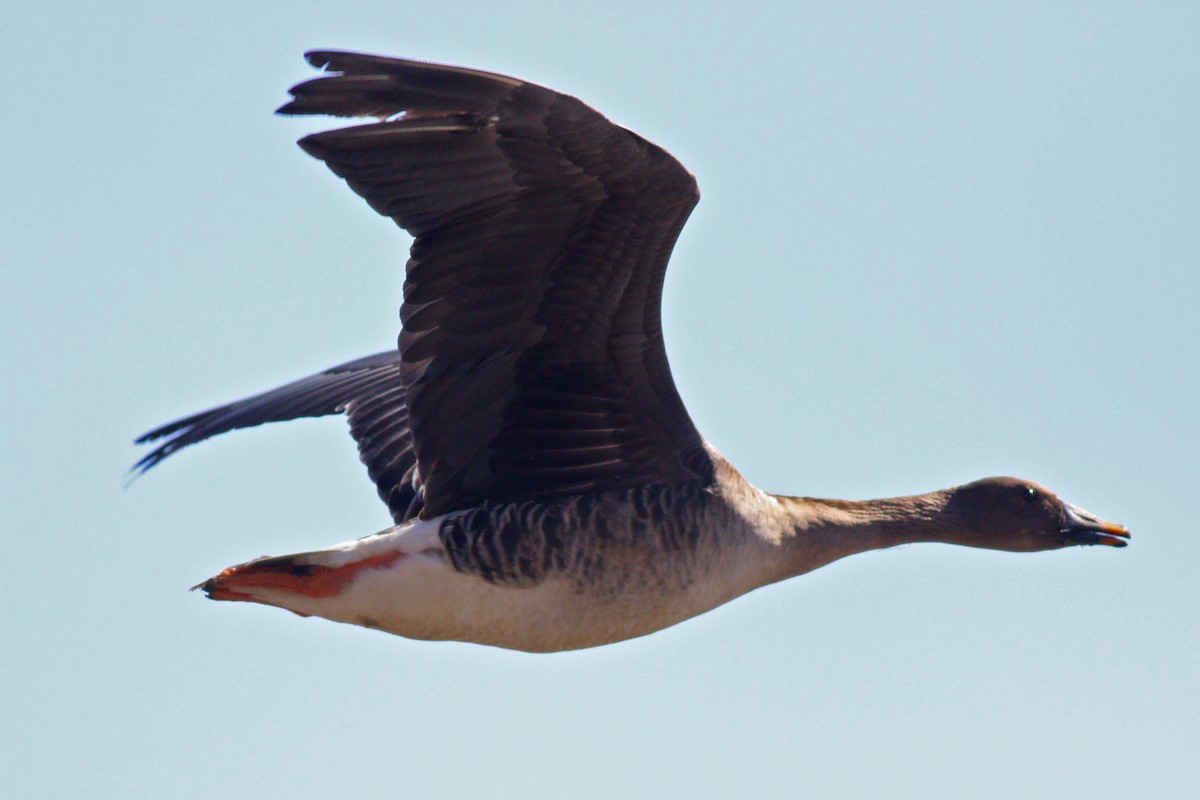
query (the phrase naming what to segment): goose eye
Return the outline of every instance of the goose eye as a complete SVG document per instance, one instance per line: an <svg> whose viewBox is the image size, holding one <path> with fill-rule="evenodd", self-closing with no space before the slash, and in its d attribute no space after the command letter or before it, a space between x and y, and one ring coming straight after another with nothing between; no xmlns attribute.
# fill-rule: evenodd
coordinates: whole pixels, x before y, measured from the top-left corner
<svg viewBox="0 0 1200 800"><path fill-rule="evenodd" d="M1038 491L1032 487L1026 487L1022 495L1026 503L1034 503L1038 498Z"/></svg>

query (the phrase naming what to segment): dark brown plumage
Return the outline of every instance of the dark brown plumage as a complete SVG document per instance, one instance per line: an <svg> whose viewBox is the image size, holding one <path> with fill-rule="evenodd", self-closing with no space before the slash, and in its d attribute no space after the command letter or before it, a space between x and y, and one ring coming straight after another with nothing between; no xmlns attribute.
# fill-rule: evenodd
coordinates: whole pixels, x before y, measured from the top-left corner
<svg viewBox="0 0 1200 800"><path fill-rule="evenodd" d="M309 54L309 62L340 73L299 84L280 114L323 113L388 117L419 109L419 115L307 136L299 144L325 162L374 208L414 235L404 288L401 372L428 517L492 501L569 494L602 488L693 480L707 469L699 435L686 414L670 375L661 334L659 300L667 258L698 195L694 179L667 153L571 98L534 85L482 73L371 56L321 52Z"/></svg>
<svg viewBox="0 0 1200 800"><path fill-rule="evenodd" d="M406 273L398 365L407 396L388 396L407 412L411 433L390 417L385 437L359 438L361 453L397 521L403 520L419 494L425 518L472 506L482 501L564 495L603 488L706 479L712 467L674 386L664 349L659 311L663 277L672 246L698 196L695 181L669 154L568 96L506 77L452 67L350 53L312 52L308 61L333 73L297 85L279 113L382 117L385 121L309 135L299 145L326 163L375 209L415 236ZM153 430L138 441L175 436L137 464L144 471L181 447L220 432L263 422L347 410L353 426L368 434L384 397L380 372L353 362L266 394ZM411 444L421 478L398 491L399 481L416 476L405 458Z"/></svg>

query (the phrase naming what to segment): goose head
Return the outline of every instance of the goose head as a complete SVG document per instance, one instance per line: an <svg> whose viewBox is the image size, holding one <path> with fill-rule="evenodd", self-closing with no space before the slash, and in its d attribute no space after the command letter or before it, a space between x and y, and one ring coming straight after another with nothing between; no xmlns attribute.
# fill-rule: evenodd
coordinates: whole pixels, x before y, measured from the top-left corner
<svg viewBox="0 0 1200 800"><path fill-rule="evenodd" d="M993 549L1024 552L1057 549L1077 545L1104 545L1123 548L1130 533L1124 526L1101 519L1061 499L1050 490L1033 482L1007 477L992 477L951 489L945 508L960 532L959 543Z"/></svg>

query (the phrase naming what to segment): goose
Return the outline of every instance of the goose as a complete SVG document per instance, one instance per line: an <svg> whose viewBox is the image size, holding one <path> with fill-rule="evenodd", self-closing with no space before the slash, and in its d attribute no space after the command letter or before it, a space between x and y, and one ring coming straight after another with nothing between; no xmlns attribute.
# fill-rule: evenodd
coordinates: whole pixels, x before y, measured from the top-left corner
<svg viewBox="0 0 1200 800"><path fill-rule="evenodd" d="M259 558L226 569L195 587L214 600L252 602L417 639L465 641L536 653L592 647L646 635L700 614L759 587L806 573L848 555L907 543L940 542L1009 551L1042 551L1080 545L1125 546L1128 530L1065 502L1043 486L1014 478L989 478L921 495L864 501L772 495L751 485L697 432L673 383L664 347L659 310L664 273L673 245L699 196L694 177L667 152L570 96L515 78L466 68L348 52L314 51L305 56L322 74L293 87L281 114L367 118L367 122L305 136L298 145L342 178L377 211L414 236L406 268L398 346L154 429L136 441L158 444L133 467L139 475L182 448L227 431L303 417L345 414L360 455L395 523L384 531L317 551Z"/></svg>

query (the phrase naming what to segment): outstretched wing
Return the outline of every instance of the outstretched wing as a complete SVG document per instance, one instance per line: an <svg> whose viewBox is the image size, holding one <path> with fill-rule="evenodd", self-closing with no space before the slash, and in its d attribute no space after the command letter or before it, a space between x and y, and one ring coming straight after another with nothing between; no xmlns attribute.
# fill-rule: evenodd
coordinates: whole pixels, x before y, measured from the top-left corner
<svg viewBox="0 0 1200 800"><path fill-rule="evenodd" d="M342 52L312 52L306 57L327 73L291 89L294 99L279 112L381 118L376 122L307 136L300 147L325 162L374 208L415 236L406 273L400 342L401 372L427 517L492 500L524 499L648 483L674 484L709 479L712 465L672 381L661 334L660 296L667 259L698 194L693 177L665 151L606 119L576 99L517 79L454 67Z"/></svg>
<svg viewBox="0 0 1200 800"><path fill-rule="evenodd" d="M136 463L134 470L142 473L184 447L225 432L280 421L345 412L362 459L397 524L418 515L422 506L420 482L416 475L416 465L400 373L400 352L393 350L352 361L252 397L215 408L172 422L140 436L138 444L165 440Z"/></svg>

